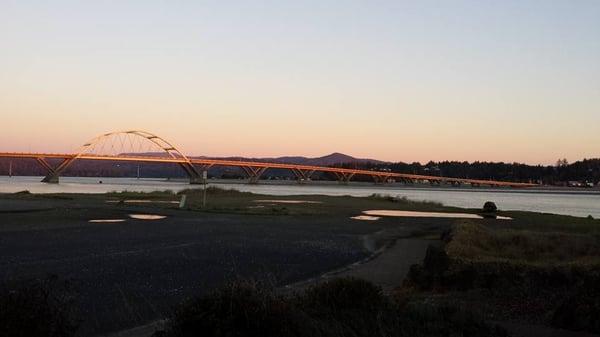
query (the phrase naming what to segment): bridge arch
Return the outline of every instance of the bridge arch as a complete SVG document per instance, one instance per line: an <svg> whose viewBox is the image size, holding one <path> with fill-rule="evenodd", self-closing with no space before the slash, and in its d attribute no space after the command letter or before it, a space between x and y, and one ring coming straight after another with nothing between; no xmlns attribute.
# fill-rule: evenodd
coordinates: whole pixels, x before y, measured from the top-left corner
<svg viewBox="0 0 600 337"><path fill-rule="evenodd" d="M171 143L158 135L146 131L138 130L127 130L123 131L111 132L100 135L83 144L75 153L72 157L67 158L56 167L54 168L45 161L43 157L37 160L47 169L49 173L42 181L52 183L58 183L60 174L70 166L76 159L85 159L87 156L96 155L101 157L103 155L94 153L97 149L101 152L105 150L112 150L117 152L112 155L117 155L128 154L123 157L140 157L127 153L126 149L135 150L135 144L139 144L142 149L140 141L142 140L154 146L153 150L162 150L172 159L176 160L190 178L191 183L201 183L201 176L187 156L186 156ZM129 144L130 148L126 148Z"/></svg>

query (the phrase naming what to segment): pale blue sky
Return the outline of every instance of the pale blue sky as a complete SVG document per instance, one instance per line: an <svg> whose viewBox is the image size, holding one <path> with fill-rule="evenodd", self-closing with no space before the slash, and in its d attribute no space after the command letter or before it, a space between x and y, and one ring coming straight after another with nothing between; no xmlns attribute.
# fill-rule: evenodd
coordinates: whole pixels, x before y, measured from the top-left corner
<svg viewBox="0 0 600 337"><path fill-rule="evenodd" d="M179 144L188 154L268 156L277 155L322 155L334 151L395 161L460 160L494 160L550 163L563 156L571 160L600 156L600 1L292 1L245 2L70 1L0 1L0 113L5 130L0 136L0 150L69 151L97 134L118 129L147 129Z"/></svg>

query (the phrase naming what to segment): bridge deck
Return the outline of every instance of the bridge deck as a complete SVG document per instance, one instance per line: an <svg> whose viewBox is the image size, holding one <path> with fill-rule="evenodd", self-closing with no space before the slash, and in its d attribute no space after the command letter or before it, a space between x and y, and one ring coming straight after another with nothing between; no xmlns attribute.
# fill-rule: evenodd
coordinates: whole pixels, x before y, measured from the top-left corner
<svg viewBox="0 0 600 337"><path fill-rule="evenodd" d="M523 183L500 181L434 176L377 171L320 166L281 163L227 160L217 159L189 158L190 163L205 166L223 166L249 168L276 169L283 169L320 172L327 172L342 175L348 180L354 175L363 175L386 180L396 178L421 181L448 183L513 187L533 187L539 185L528 183ZM29 158L36 159L40 158L49 159L60 159L67 160L71 159L130 162L169 163L184 164L188 163L187 159L181 158L142 156L107 156L87 154L78 155L72 154L40 153L7 153L0 153L0 158Z"/></svg>

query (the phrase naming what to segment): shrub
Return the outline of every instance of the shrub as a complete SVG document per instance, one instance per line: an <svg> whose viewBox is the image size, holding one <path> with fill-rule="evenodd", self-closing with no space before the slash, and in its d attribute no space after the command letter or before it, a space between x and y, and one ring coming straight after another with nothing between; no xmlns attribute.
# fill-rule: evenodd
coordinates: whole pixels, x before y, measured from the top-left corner
<svg viewBox="0 0 600 337"><path fill-rule="evenodd" d="M397 332L397 313L395 307L388 297L384 296L381 289L368 281L352 278L342 278L328 281L311 287L302 295L298 297L297 301L301 309L316 321L322 335L327 336L390 336Z"/></svg>
<svg viewBox="0 0 600 337"><path fill-rule="evenodd" d="M406 305L400 313L400 330L402 336L421 337L446 336L492 337L501 337L508 336L507 332L500 327L488 324L480 317L472 311L459 307L446 304L433 304L414 302Z"/></svg>
<svg viewBox="0 0 600 337"><path fill-rule="evenodd" d="M164 337L203 336L210 337L233 336L322 337L357 337L386 336L411 337L415 336L430 337L443 335L488 336L504 336L501 331L487 325L476 316L449 306L440 307L436 306L413 304L400 306L382 293L380 288L364 280L348 278L331 280L312 286L303 292L287 297L277 295L270 289L253 282L241 281L234 282L221 289L199 298L187 301L178 307L168 322L165 330L155 333L155 337Z"/></svg>
<svg viewBox="0 0 600 337"><path fill-rule="evenodd" d="M483 208L483 212L486 213L493 213L497 211L497 207L495 203L491 201L486 201L484 204Z"/></svg>
<svg viewBox="0 0 600 337"><path fill-rule="evenodd" d="M586 278L586 280L576 288L572 295L566 298L560 305L554 313L552 320L552 325L561 328L573 330L584 330L595 333L600 333L600 301L600 277L594 275Z"/></svg>
<svg viewBox="0 0 600 337"><path fill-rule="evenodd" d="M301 336L300 331L306 330L311 327L305 324L307 319L288 302L281 297L277 296L269 289L257 283L248 281L235 281L224 287L205 296L188 301L181 305L175 310L165 331L155 334L159 336L175 336L179 337L190 336L259 336L267 337L272 336Z"/></svg>

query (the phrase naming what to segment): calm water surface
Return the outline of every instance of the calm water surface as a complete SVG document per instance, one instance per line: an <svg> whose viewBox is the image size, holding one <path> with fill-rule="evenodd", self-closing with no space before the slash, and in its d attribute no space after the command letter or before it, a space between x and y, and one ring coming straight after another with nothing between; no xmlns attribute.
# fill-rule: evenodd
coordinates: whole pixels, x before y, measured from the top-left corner
<svg viewBox="0 0 600 337"><path fill-rule="evenodd" d="M440 202L449 206L472 208L479 208L488 200L494 201L502 210L522 210L581 216L591 215L600 219L600 190L562 191L493 189L408 187L391 185L381 186L357 183L348 185L340 185L334 182L302 185L282 182L277 184L267 182L255 185L225 181L210 182L211 185L270 195L308 195L312 194L366 196L376 193L405 197L415 200L426 200ZM0 176L0 193L12 193L28 189L31 193L102 193L114 191L136 191L149 192L159 190L167 190L178 191L189 188L202 188L202 185L190 185L184 181L170 181L163 179L103 178L61 177L60 185L40 183L41 177L12 177Z"/></svg>

